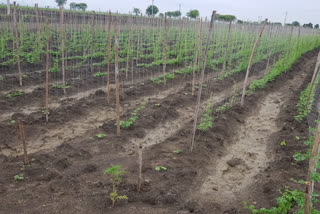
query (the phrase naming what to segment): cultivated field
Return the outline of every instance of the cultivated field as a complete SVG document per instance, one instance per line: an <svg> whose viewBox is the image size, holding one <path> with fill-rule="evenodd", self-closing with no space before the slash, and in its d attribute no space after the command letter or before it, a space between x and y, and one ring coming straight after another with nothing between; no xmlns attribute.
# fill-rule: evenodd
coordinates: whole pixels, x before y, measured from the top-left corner
<svg viewBox="0 0 320 214"><path fill-rule="evenodd" d="M320 49L320 31L315 29L259 23L234 24L215 21L210 33L210 20L195 20L139 17L94 13L61 12L52 10L18 9L10 16L5 15L6 10L0 10L0 213L181 213L252 213L244 204L267 208L278 207L276 198L281 197L279 190L285 191L286 186L290 186L289 191L281 196L289 202L288 211L303 209L296 199L289 200L285 197L291 194L304 199L304 184L292 181L307 180L308 162L315 132L308 127L317 128L319 96L319 77L315 77L314 87L310 85ZM107 170L112 165L119 165L127 171L117 183L115 190ZM109 196L112 191L123 197L118 199L113 207ZM244 104L239 105L244 85L246 85ZM250 70L246 83L246 70ZM27 151L29 164L25 164ZM310 90L310 102L306 100ZM257 48L252 56L255 42ZM278 210L273 213L288 213Z"/></svg>

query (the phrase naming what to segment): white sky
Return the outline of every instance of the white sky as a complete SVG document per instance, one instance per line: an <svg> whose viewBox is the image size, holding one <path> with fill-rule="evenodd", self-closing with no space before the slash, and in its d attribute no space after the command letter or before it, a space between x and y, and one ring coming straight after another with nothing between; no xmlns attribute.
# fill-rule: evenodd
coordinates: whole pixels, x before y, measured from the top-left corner
<svg viewBox="0 0 320 214"><path fill-rule="evenodd" d="M181 11L184 16L190 9L198 9L202 17L206 16L210 17L212 10L216 10L219 14L230 14L235 15L238 19L254 21L261 20L268 17L270 21L283 23L285 18L285 14L287 11L287 23L297 20L302 24L311 22L314 24L320 24L320 0L238 0L154 0L154 5L158 6L160 12L179 10L179 4L181 4ZM82 2L87 4L89 10L102 11L106 11L110 9L114 12L127 13L134 7L141 9L144 13L148 5L151 5L152 0L111 0L107 1L95 0L68 0L66 8L68 9L71 2L81 3ZM56 7L55 0L15 0L18 4L31 6L38 2L41 7L47 6ZM0 0L0 3L6 3L6 0Z"/></svg>

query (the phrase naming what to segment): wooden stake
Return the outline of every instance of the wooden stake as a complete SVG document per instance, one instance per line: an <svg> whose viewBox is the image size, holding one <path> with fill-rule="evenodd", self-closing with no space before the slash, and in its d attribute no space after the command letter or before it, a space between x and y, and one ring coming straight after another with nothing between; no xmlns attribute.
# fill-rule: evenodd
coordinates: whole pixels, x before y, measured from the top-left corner
<svg viewBox="0 0 320 214"><path fill-rule="evenodd" d="M137 51L136 60L136 66L138 64L139 56L139 52L140 42L141 30L141 26L138 33Z"/></svg>
<svg viewBox="0 0 320 214"><path fill-rule="evenodd" d="M228 51L230 36L231 32L232 20L229 22L229 26L228 31L226 44L224 58L223 71L227 71L226 70L227 59Z"/></svg>
<svg viewBox="0 0 320 214"><path fill-rule="evenodd" d="M116 103L117 121L117 136L120 136L120 94L119 77L119 60L118 53L119 49L118 38L118 28L116 20L114 25L115 31L115 73L116 91Z"/></svg>
<svg viewBox="0 0 320 214"><path fill-rule="evenodd" d="M14 2L14 12L13 16L14 22L14 28L16 44L17 63L18 67L19 77L19 85L22 86L22 76L23 78L22 74L20 62L20 54L19 39L19 35L17 19L17 9L16 2Z"/></svg>
<svg viewBox="0 0 320 214"><path fill-rule="evenodd" d="M130 50L131 39L132 25L132 21L130 18L131 22L129 22L130 27L129 30L128 40L127 51L126 67L126 81L128 78L129 62Z"/></svg>
<svg viewBox="0 0 320 214"><path fill-rule="evenodd" d="M111 49L111 30L112 18L111 11L109 11L109 15L108 32L108 52L107 61L108 59L107 68L107 102L109 106L110 103L110 65Z"/></svg>
<svg viewBox="0 0 320 214"><path fill-rule="evenodd" d="M207 57L209 49L210 42L212 35L213 30L216 11L213 11L212 13L210 25L209 32L207 40L206 47L204 55L203 64L201 72L200 82L198 94L197 99L197 103L194 118L193 133L190 151L192 152L193 150L195 140L195 136L197 127L197 120L200 108L201 97L202 91L203 82L204 78L204 74L206 66Z"/></svg>
<svg viewBox="0 0 320 214"><path fill-rule="evenodd" d="M66 90L65 77L65 62L64 57L65 41L65 36L64 19L64 8L62 5L60 8L60 18L61 34L61 40L62 38L61 45L61 50L62 70L62 74L63 90L64 94L66 94Z"/></svg>
<svg viewBox="0 0 320 214"><path fill-rule="evenodd" d="M41 52L41 39L40 24L39 11L38 4L35 4L36 21L37 29L38 42L37 49L38 47L37 51L38 49L39 58L38 60L40 61L41 54L40 50Z"/></svg>
<svg viewBox="0 0 320 214"><path fill-rule="evenodd" d="M307 111L308 109L309 101L311 100L309 100L311 95L314 84L317 78L319 72L320 62L320 51L317 58L317 59L315 68L311 82L311 84L308 94L306 102L305 110Z"/></svg>
<svg viewBox="0 0 320 214"><path fill-rule="evenodd" d="M314 172L318 154L319 150L320 134L320 124L319 122L317 129L316 135L311 155L309 162L309 166L307 179L305 183L306 184L305 189L305 207L304 214L310 214L311 203L312 199L311 183L312 183L311 176L312 172Z"/></svg>
<svg viewBox="0 0 320 214"><path fill-rule="evenodd" d="M140 143L138 153L138 163L139 165L138 178L137 191L140 192L142 183L143 182L142 175L142 165L143 155L142 157L143 151L143 147L142 143Z"/></svg>
<svg viewBox="0 0 320 214"><path fill-rule="evenodd" d="M167 13L165 13L164 28L164 32L163 47L163 77L164 85L166 85L166 66L167 54L166 50L167 42Z"/></svg>
<svg viewBox="0 0 320 214"><path fill-rule="evenodd" d="M20 137L21 143L23 147L24 155L24 165L28 165L29 163L27 151L26 146L25 138L24 129L23 125L22 118L18 118L19 127L20 133Z"/></svg>
<svg viewBox="0 0 320 214"><path fill-rule="evenodd" d="M46 122L48 122L48 118L49 112L48 104L49 88L49 24L47 20L46 25L46 29L47 27L46 32Z"/></svg>
<svg viewBox="0 0 320 214"><path fill-rule="evenodd" d="M10 0L7 0L7 15L10 15L11 11L10 4Z"/></svg>
<svg viewBox="0 0 320 214"><path fill-rule="evenodd" d="M195 58L193 71L192 88L192 96L194 95L195 87L195 73L197 66L198 63L197 62L199 58L199 53L201 44L201 40L200 36L201 38L202 23L202 19L199 19L198 35L197 42L196 53Z"/></svg>
<svg viewBox="0 0 320 214"><path fill-rule="evenodd" d="M92 24L91 37L92 37L90 55L91 55L90 58L90 71L93 72L93 50L94 44L95 28L96 21L95 19L96 15L95 17L95 11L93 11Z"/></svg>
<svg viewBox="0 0 320 214"><path fill-rule="evenodd" d="M251 68L253 59L255 52L256 49L261 37L268 19L265 19L265 21L261 29L258 37L254 45L251 56L250 58L248 67L246 73L245 79L243 84L243 88L241 100L241 106L245 105L244 104L244 100L246 89L249 73Z"/></svg>

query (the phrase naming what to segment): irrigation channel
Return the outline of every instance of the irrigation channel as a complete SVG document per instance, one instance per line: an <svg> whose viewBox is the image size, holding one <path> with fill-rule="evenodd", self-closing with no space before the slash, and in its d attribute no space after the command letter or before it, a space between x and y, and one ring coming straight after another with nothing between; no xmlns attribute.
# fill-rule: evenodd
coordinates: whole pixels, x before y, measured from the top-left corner
<svg viewBox="0 0 320 214"><path fill-rule="evenodd" d="M308 120L317 120L316 106L319 101L319 77L315 78L314 88L310 89L310 84L320 49L320 31L313 29L278 25L269 23L227 23L210 20L197 20L124 16L107 13L86 13L14 7L10 16L5 15L6 11L0 8L0 172L0 213L183 213L250 213L243 203L268 208L276 206L276 196L289 184L291 188L304 189L303 185L292 182L292 178L297 180L306 179L307 161L296 163L292 155L305 152L309 147L303 144L310 136ZM113 188L109 177L102 172L111 165L122 165L127 172L117 186L119 195L126 195L127 199L117 201L114 208L108 197ZM140 192L136 190L139 171L139 154L142 155L142 184ZM304 107L301 101L310 90L311 95L309 105ZM30 163L25 165L26 152ZM240 104L240 98L244 97L244 105ZM246 92L241 97L245 85ZM320 191L316 184L315 192Z"/></svg>

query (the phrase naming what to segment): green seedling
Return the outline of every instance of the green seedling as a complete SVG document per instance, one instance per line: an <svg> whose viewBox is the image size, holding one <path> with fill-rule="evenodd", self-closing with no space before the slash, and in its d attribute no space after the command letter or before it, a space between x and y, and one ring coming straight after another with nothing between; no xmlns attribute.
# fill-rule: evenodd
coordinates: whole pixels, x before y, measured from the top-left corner
<svg viewBox="0 0 320 214"><path fill-rule="evenodd" d="M109 195L112 202L112 207L114 207L115 203L119 200L128 200L128 198L126 195L120 196L118 193L117 185L122 181L122 177L123 175L129 173L123 169L122 169L121 165L111 165L110 167L104 170L104 174L110 176L110 181L112 182L113 190Z"/></svg>
<svg viewBox="0 0 320 214"><path fill-rule="evenodd" d="M42 110L43 115L46 115L46 110ZM50 115L50 112L48 110L48 115Z"/></svg>
<svg viewBox="0 0 320 214"><path fill-rule="evenodd" d="M24 180L24 174L22 173L19 174L14 176L14 179L15 181Z"/></svg>
<svg viewBox="0 0 320 214"><path fill-rule="evenodd" d="M100 139L104 138L104 137L107 135L103 134L100 133L95 136L98 137Z"/></svg>
<svg viewBox="0 0 320 214"><path fill-rule="evenodd" d="M21 96L23 95L23 91L21 90L14 92L8 94L7 97L8 99L9 97L9 99L14 97Z"/></svg>
<svg viewBox="0 0 320 214"><path fill-rule="evenodd" d="M67 88L65 89L70 88L70 85L66 84L64 87L62 84L53 84L52 87L53 88L61 89L65 88Z"/></svg>
<svg viewBox="0 0 320 214"><path fill-rule="evenodd" d="M284 140L279 144L282 146L286 146L286 141Z"/></svg>
<svg viewBox="0 0 320 214"><path fill-rule="evenodd" d="M96 77L100 77L105 76L108 74L105 72L96 72L98 73L94 73L93 76Z"/></svg>
<svg viewBox="0 0 320 214"><path fill-rule="evenodd" d="M167 171L167 168L163 166L157 166L155 169L155 170L160 171Z"/></svg>
<svg viewBox="0 0 320 214"><path fill-rule="evenodd" d="M180 154L182 151L179 149L177 149L173 151L173 153L178 154Z"/></svg>
<svg viewBox="0 0 320 214"><path fill-rule="evenodd" d="M160 107L162 105L159 103L157 104L155 104L155 106Z"/></svg>
<svg viewBox="0 0 320 214"><path fill-rule="evenodd" d="M10 122L11 124L15 124L17 122L15 120L11 120Z"/></svg>
<svg viewBox="0 0 320 214"><path fill-rule="evenodd" d="M300 140L300 137L298 136L294 137L297 139L295 140Z"/></svg>

